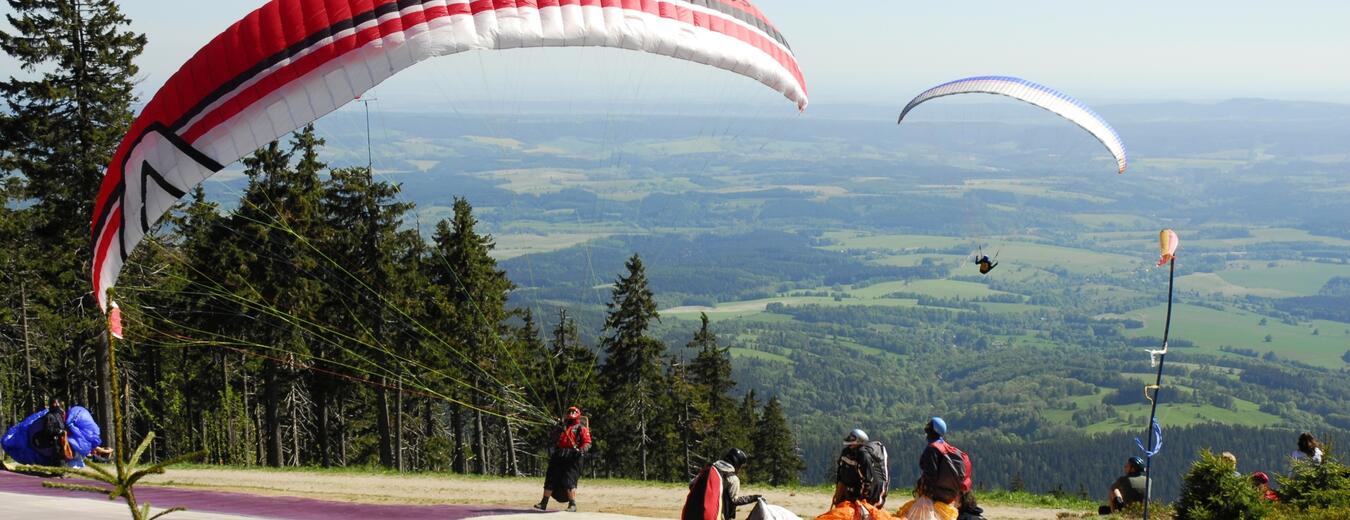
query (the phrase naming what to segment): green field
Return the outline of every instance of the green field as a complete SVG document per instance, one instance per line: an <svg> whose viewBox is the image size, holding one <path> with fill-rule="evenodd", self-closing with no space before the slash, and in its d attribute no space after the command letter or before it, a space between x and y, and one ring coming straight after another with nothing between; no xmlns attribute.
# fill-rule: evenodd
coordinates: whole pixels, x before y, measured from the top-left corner
<svg viewBox="0 0 1350 520"><path fill-rule="evenodd" d="M1326 321L1315 321L1310 325L1291 325L1247 311L1230 308L1223 311L1179 303L1174 309L1171 338L1191 340L1204 351L1218 354L1220 345L1251 349L1261 352L1274 351L1278 357L1330 368L1342 368L1346 363L1341 359L1350 344L1350 336L1345 335L1350 325ZM1129 317L1145 320L1145 328L1128 331L1131 336L1162 337L1165 313L1165 304L1129 313ZM1264 326L1258 325L1264 317L1268 323ZM1271 336L1271 342L1264 341L1266 334ZM1319 335L1313 335L1314 328L1319 331Z"/></svg>
<svg viewBox="0 0 1350 520"><path fill-rule="evenodd" d="M1177 289L1183 291L1192 291L1207 295L1218 295L1228 297L1235 297L1256 296L1278 298L1298 296L1297 293L1279 289L1266 289L1241 286L1231 282L1218 274L1210 273L1196 273L1179 277L1176 281Z"/></svg>
<svg viewBox="0 0 1350 520"><path fill-rule="evenodd" d="M1188 246L1215 249L1225 249L1241 251L1243 247L1265 243L1289 243L1308 242L1337 247L1350 248L1350 240L1314 235L1303 230L1287 228L1255 228L1250 230L1251 237L1224 239L1214 239L1188 240L1183 231L1179 231L1182 249Z"/></svg>
<svg viewBox="0 0 1350 520"><path fill-rule="evenodd" d="M876 299L888 294L900 292L921 294L944 298L959 298L967 300L997 294L1006 294L999 291L990 290L986 285L970 282L949 280L918 280L916 281L905 281L885 282L864 287L851 289L847 292L857 298Z"/></svg>
<svg viewBox="0 0 1350 520"><path fill-rule="evenodd" d="M1253 261L1230 262L1228 269L1217 273L1226 281L1238 286L1287 292L1293 295L1315 295L1332 277L1350 277L1350 265L1294 261L1261 262Z"/></svg>
<svg viewBox="0 0 1350 520"><path fill-rule="evenodd" d="M1090 250L1055 246L1026 242L1004 242L994 239L986 249L986 254L998 254L998 260L1002 266L1021 266L1037 268L1043 268L1051 266L1062 268L1078 274L1099 274L1148 266L1152 252L1144 253L1136 257L1094 251Z"/></svg>
<svg viewBox="0 0 1350 520"><path fill-rule="evenodd" d="M900 251L906 251L924 248L930 248L943 249L965 244L971 244L970 240L958 238L928 235L882 234L865 234L848 231L833 231L824 233L824 238L834 241L833 245L821 247L830 250L869 249Z"/></svg>

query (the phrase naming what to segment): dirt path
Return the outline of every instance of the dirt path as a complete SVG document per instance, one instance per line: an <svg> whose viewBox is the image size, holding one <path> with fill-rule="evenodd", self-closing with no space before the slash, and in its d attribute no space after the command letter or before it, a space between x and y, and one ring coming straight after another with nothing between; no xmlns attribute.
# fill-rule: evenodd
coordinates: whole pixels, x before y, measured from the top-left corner
<svg viewBox="0 0 1350 520"><path fill-rule="evenodd" d="M318 499L383 504L449 504L527 506L537 501L541 493L540 479L510 478L483 478L446 475L378 475L336 472L276 471L259 471L224 469L173 469L167 475L147 478L149 484L270 495L300 496ZM678 518L686 492L679 486L582 480L578 491L578 502L582 511L662 518ZM784 506L808 520L825 511L829 495L815 490L799 490L759 489L750 484L745 492L762 493L769 502ZM990 519L1055 519L1059 510L999 506L986 506L986 517ZM585 515L566 515L574 520L584 520ZM750 509L742 508L742 517Z"/></svg>

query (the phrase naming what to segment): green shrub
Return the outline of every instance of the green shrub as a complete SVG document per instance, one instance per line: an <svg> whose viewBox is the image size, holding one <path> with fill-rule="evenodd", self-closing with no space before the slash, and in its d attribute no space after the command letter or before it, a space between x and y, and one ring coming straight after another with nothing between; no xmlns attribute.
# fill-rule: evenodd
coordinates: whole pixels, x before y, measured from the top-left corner
<svg viewBox="0 0 1350 520"><path fill-rule="evenodd" d="M1275 478L1280 487L1279 492L1282 504L1302 510L1319 509L1335 509L1350 510L1350 468L1340 463L1328 450L1320 464L1307 461L1295 462L1292 474L1288 476L1278 475Z"/></svg>
<svg viewBox="0 0 1350 520"><path fill-rule="evenodd" d="M1266 518L1273 507L1250 482L1247 477L1237 474L1233 463L1214 455L1207 449L1201 452L1200 459L1196 461L1183 479L1180 498L1175 505L1176 520L1241 520Z"/></svg>

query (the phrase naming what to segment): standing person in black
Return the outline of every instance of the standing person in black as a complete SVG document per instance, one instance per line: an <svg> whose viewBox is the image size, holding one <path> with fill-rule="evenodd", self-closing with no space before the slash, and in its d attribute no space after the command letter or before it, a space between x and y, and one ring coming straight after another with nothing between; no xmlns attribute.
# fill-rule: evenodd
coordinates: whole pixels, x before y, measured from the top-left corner
<svg viewBox="0 0 1350 520"><path fill-rule="evenodd" d="M568 409L562 425L555 436L556 440L552 447L541 501L533 506L537 509L546 510L550 496L560 502L564 500L568 502L567 512L576 512L575 492L581 472L583 455L589 450L592 440L589 428L583 424L581 411L575 405Z"/></svg>

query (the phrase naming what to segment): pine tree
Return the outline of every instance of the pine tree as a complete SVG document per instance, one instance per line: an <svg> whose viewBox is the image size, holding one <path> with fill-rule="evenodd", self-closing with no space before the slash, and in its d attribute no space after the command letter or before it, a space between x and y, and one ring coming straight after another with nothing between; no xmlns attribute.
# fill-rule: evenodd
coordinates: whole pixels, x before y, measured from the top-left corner
<svg viewBox="0 0 1350 520"><path fill-rule="evenodd" d="M700 452L710 455L717 455L736 445L744 445L745 427L738 416L735 402L730 394L736 383L732 378L732 369L729 348L719 346L717 338L712 330L706 313L700 313L701 326L686 348L698 351L697 355L689 368L689 379L697 388L699 395L696 401L704 408L704 412L695 418L691 426L691 433L696 434L695 442L701 446ZM696 465L701 466L709 461L698 460Z"/></svg>
<svg viewBox="0 0 1350 520"><path fill-rule="evenodd" d="M549 369L552 374L550 381L545 382L545 388L550 388L551 397L545 403L554 417L561 417L568 406L578 406L584 411L590 411L599 407L602 400L598 379L599 368L597 355L582 342L576 322L567 313L565 309L559 309L558 322L552 331L549 344Z"/></svg>
<svg viewBox="0 0 1350 520"><path fill-rule="evenodd" d="M375 350L364 362L362 369L374 374L381 374L374 388L379 463L388 468L397 468L396 433L388 391L397 383L390 381L388 367L395 363L390 353L400 351L399 345L391 344L391 339L402 340L401 336L390 330L398 312L394 307L394 292L399 283L398 273L404 264L400 262L410 246L407 242L418 241L415 233L401 229L405 216L412 205L395 201L400 189L397 185L375 181L368 168L343 168L332 170L325 187L324 212L327 218L326 226L333 231L326 246L333 258L343 266L341 270L332 270L326 286L342 291L338 296L346 308L348 335Z"/></svg>
<svg viewBox="0 0 1350 520"><path fill-rule="evenodd" d="M432 281L443 293L457 320L449 324L451 337L462 346L473 390L470 396L474 421L473 447L476 473L485 474L489 469L487 432L493 419L485 418L483 412L484 407L508 405L519 397L505 394L510 390L499 382L506 378L524 378L524 371L518 356L511 351L510 344L503 339L507 332L505 321L508 316L506 304L509 293L514 287L490 254L495 245L491 236L476 232L477 221L467 200L458 197L453 204L453 221L438 223L433 239L439 268L433 270ZM458 433L463 431L462 425L453 426Z"/></svg>
<svg viewBox="0 0 1350 520"><path fill-rule="evenodd" d="M112 403L106 342L100 342L101 319L91 313L89 272L91 204L100 184L105 166L131 123L137 68L132 61L144 48L146 38L127 29L130 23L112 0L9 0L12 13L7 17L16 32L0 31L0 50L14 59L28 76L0 80L0 97L6 103L0 114L0 171L17 173L23 180L20 195L34 204L24 209L26 228L21 232L31 238L30 248L24 250L25 296L30 292L26 282L32 281L31 300L34 313L41 313L46 334L41 338L44 355L54 360L96 358L96 366L71 366L42 386L49 390L62 386L70 403L93 401L87 381L98 382L98 400L95 415L105 429L110 432ZM98 356L82 355L91 350Z"/></svg>
<svg viewBox="0 0 1350 520"><path fill-rule="evenodd" d="M311 160L304 171L290 167L291 152L283 151L279 143L274 141L243 160L250 182L240 206L232 218L231 229L239 230L243 254L241 298L265 308L251 317L267 326L245 325L237 333L253 335L259 344L270 345L275 349L269 356L282 359L265 363L263 368L266 445L266 462L273 467L283 464L282 412L283 395L291 393L297 368L308 358L308 338L303 327L296 327L292 321L313 322L321 303L323 288L314 275L319 263L318 255L307 237L316 234L322 222L322 193L318 170ZM298 147L304 149L306 139L313 139L311 127L297 137Z"/></svg>
<svg viewBox="0 0 1350 520"><path fill-rule="evenodd" d="M752 389L742 398L737 415L737 421L743 427L737 433L740 437L728 439L733 445L745 451L751 460L755 460L758 450L754 444L756 428L759 422L759 403L756 392ZM740 471L741 478L748 482L750 481L750 469Z"/></svg>
<svg viewBox="0 0 1350 520"><path fill-rule="evenodd" d="M661 371L665 347L660 341L647 335L650 322L659 318L653 293L648 286L644 268L639 256L635 254L626 262L627 274L616 281L609 304L602 347L607 355L599 376L605 396L623 396L608 402L603 426L610 441L606 443L607 462L612 470L623 474L647 479L649 475L648 461L651 441L649 429L658 409L658 400L663 391L664 383Z"/></svg>
<svg viewBox="0 0 1350 520"><path fill-rule="evenodd" d="M797 450L796 444L781 405L777 398L773 397L766 404L756 425L753 441L755 466L759 468L756 473L756 479L777 486L796 484L805 468L805 464Z"/></svg>

